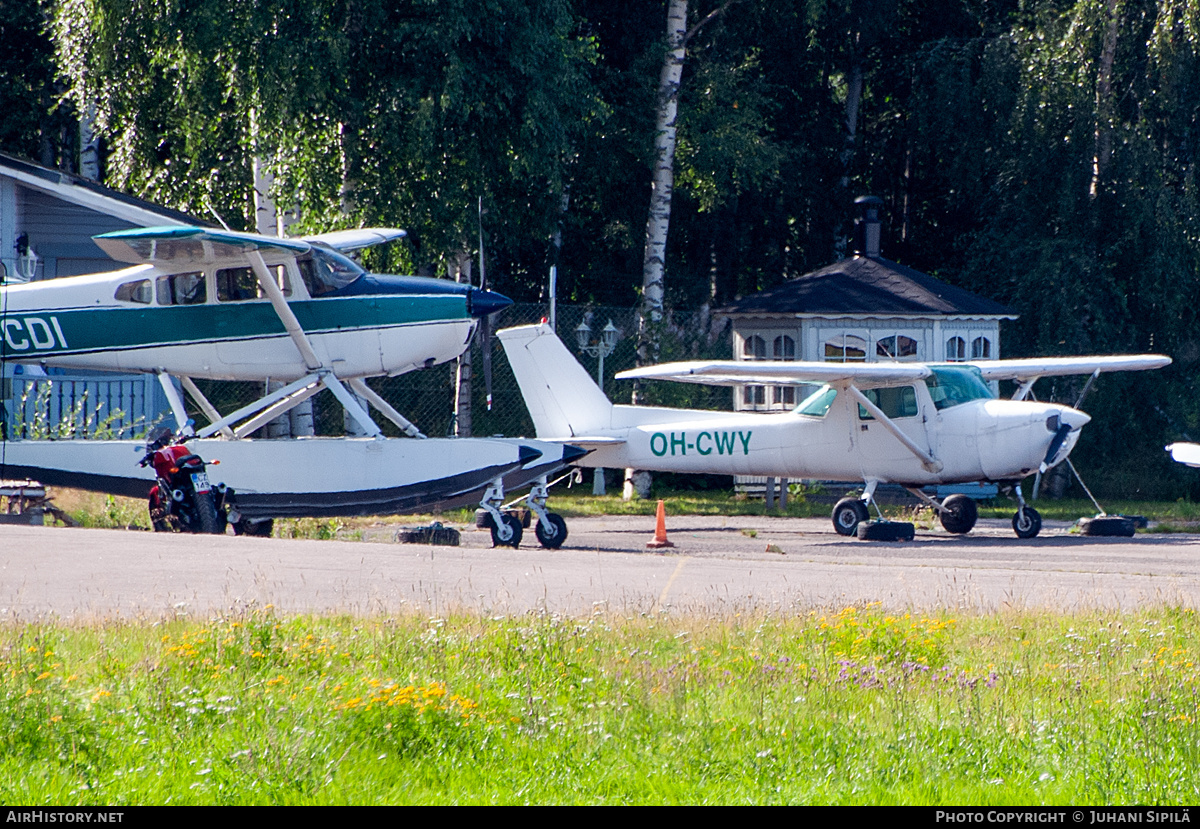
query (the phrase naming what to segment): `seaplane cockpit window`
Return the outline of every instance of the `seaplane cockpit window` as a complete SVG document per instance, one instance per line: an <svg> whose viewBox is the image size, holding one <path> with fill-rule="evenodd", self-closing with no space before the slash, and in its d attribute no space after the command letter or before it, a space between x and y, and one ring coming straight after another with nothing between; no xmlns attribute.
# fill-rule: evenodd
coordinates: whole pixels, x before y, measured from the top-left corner
<svg viewBox="0 0 1200 829"><path fill-rule="evenodd" d="M130 302L141 304L150 304L153 298L153 292L150 280L142 279L121 284L116 290L114 297L117 301Z"/></svg>
<svg viewBox="0 0 1200 829"><path fill-rule="evenodd" d="M804 400L793 410L798 414L816 417L824 417L830 409L837 394L837 390L829 386L823 386Z"/></svg>
<svg viewBox="0 0 1200 829"><path fill-rule="evenodd" d="M901 387L870 389L863 390L863 395L874 404L890 419L910 417L917 415L918 409L914 387L908 386ZM875 418L859 403L858 410L860 420L870 420Z"/></svg>
<svg viewBox="0 0 1200 829"><path fill-rule="evenodd" d="M978 399L991 399L994 395L978 369L973 366L931 366L933 374L924 379L936 408L941 410Z"/></svg>
<svg viewBox="0 0 1200 829"><path fill-rule="evenodd" d="M301 276L311 296L315 298L347 286L365 274L364 270L347 257L328 249L313 247L310 258L302 258L297 261Z"/></svg>
<svg viewBox="0 0 1200 829"><path fill-rule="evenodd" d="M236 302L263 299L267 298L260 285L257 277L251 268L247 267L221 269L216 272L218 300L222 302ZM276 265L266 267L274 276L284 295L289 296L291 292L284 265Z"/></svg>
<svg viewBox="0 0 1200 829"><path fill-rule="evenodd" d="M205 276L203 272L192 272L158 277L156 287L158 304L163 306L201 304L205 303L207 298Z"/></svg>

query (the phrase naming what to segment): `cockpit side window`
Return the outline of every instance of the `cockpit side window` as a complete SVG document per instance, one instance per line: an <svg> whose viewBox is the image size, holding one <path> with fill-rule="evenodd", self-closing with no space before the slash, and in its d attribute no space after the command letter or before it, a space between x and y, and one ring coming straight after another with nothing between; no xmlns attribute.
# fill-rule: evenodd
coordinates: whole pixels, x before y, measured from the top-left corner
<svg viewBox="0 0 1200 829"><path fill-rule="evenodd" d="M863 390L863 395L874 404L890 419L909 417L917 415L918 411L915 388L911 386L871 389ZM874 417L860 403L858 407L860 420L870 420Z"/></svg>
<svg viewBox="0 0 1200 829"><path fill-rule="evenodd" d="M164 306L202 304L206 302L207 296L205 277L204 272L191 272L158 277L156 287L158 304Z"/></svg>
<svg viewBox="0 0 1200 829"><path fill-rule="evenodd" d="M255 274L250 267L220 269L216 273L218 300L222 302L237 302L267 298ZM290 295L290 283L287 278L285 265L274 265L267 268L274 276L284 296Z"/></svg>
<svg viewBox="0 0 1200 829"><path fill-rule="evenodd" d="M819 389L800 403L794 410L798 414L821 418L825 416L832 406L837 394L837 390L829 385Z"/></svg>
<svg viewBox="0 0 1200 829"><path fill-rule="evenodd" d="M118 301L129 302L141 304L150 304L154 295L149 278L134 281L123 283L115 290L114 298Z"/></svg>

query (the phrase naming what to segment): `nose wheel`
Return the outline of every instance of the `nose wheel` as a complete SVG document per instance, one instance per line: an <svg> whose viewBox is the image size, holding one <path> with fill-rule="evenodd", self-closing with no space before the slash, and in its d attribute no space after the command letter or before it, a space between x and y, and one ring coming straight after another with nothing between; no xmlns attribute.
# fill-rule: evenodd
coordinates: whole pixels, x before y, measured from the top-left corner
<svg viewBox="0 0 1200 829"><path fill-rule="evenodd" d="M1038 511L1031 507L1022 505L1012 519L1013 530L1019 538L1026 539L1036 537L1040 532L1042 525L1042 520Z"/></svg>

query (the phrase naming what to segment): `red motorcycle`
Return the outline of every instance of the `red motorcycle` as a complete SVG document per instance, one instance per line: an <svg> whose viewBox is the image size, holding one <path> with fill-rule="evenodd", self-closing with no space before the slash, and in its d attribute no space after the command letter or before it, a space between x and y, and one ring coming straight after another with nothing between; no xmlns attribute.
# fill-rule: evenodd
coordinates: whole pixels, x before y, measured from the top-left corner
<svg viewBox="0 0 1200 829"><path fill-rule="evenodd" d="M163 427L151 433L145 455L140 462L141 466L153 465L157 478L155 485L149 490L149 514L154 531L219 534L224 532L226 524L223 487L213 487L209 480L204 461L183 445L190 436L180 436Z"/></svg>

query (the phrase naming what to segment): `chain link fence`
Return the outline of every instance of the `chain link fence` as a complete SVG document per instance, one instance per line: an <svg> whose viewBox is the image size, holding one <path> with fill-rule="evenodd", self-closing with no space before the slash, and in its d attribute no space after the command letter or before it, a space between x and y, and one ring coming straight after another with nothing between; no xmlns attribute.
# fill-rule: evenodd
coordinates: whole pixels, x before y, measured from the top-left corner
<svg viewBox="0 0 1200 829"><path fill-rule="evenodd" d="M475 436L534 436L533 425L498 338L483 342L482 331L478 331L471 345L472 383L471 433ZM455 434L456 362L451 362L394 377L371 378L368 384L430 438ZM604 390L614 402L630 402L631 382L613 380L613 375L636 364L637 309L604 306L560 305L557 309L557 332L566 345L594 378L597 370L597 358L580 353L575 332L586 319L595 337L610 320L620 335L615 347L604 363ZM732 357L731 336L727 322L703 312L669 314L660 325L661 342L660 361ZM655 383L644 389L651 404L727 410L732 408L731 389L681 384ZM226 414L263 396L263 383L197 381L197 385L219 411ZM317 435L339 435L346 432L343 409L330 392L323 391L313 398L314 429ZM539 322L548 315L548 306L540 304L516 304L493 316L492 331ZM483 358L485 347L491 352L493 407L487 411ZM382 416L375 419L388 436L400 436L400 430ZM189 413L199 426L209 421L189 398Z"/></svg>

